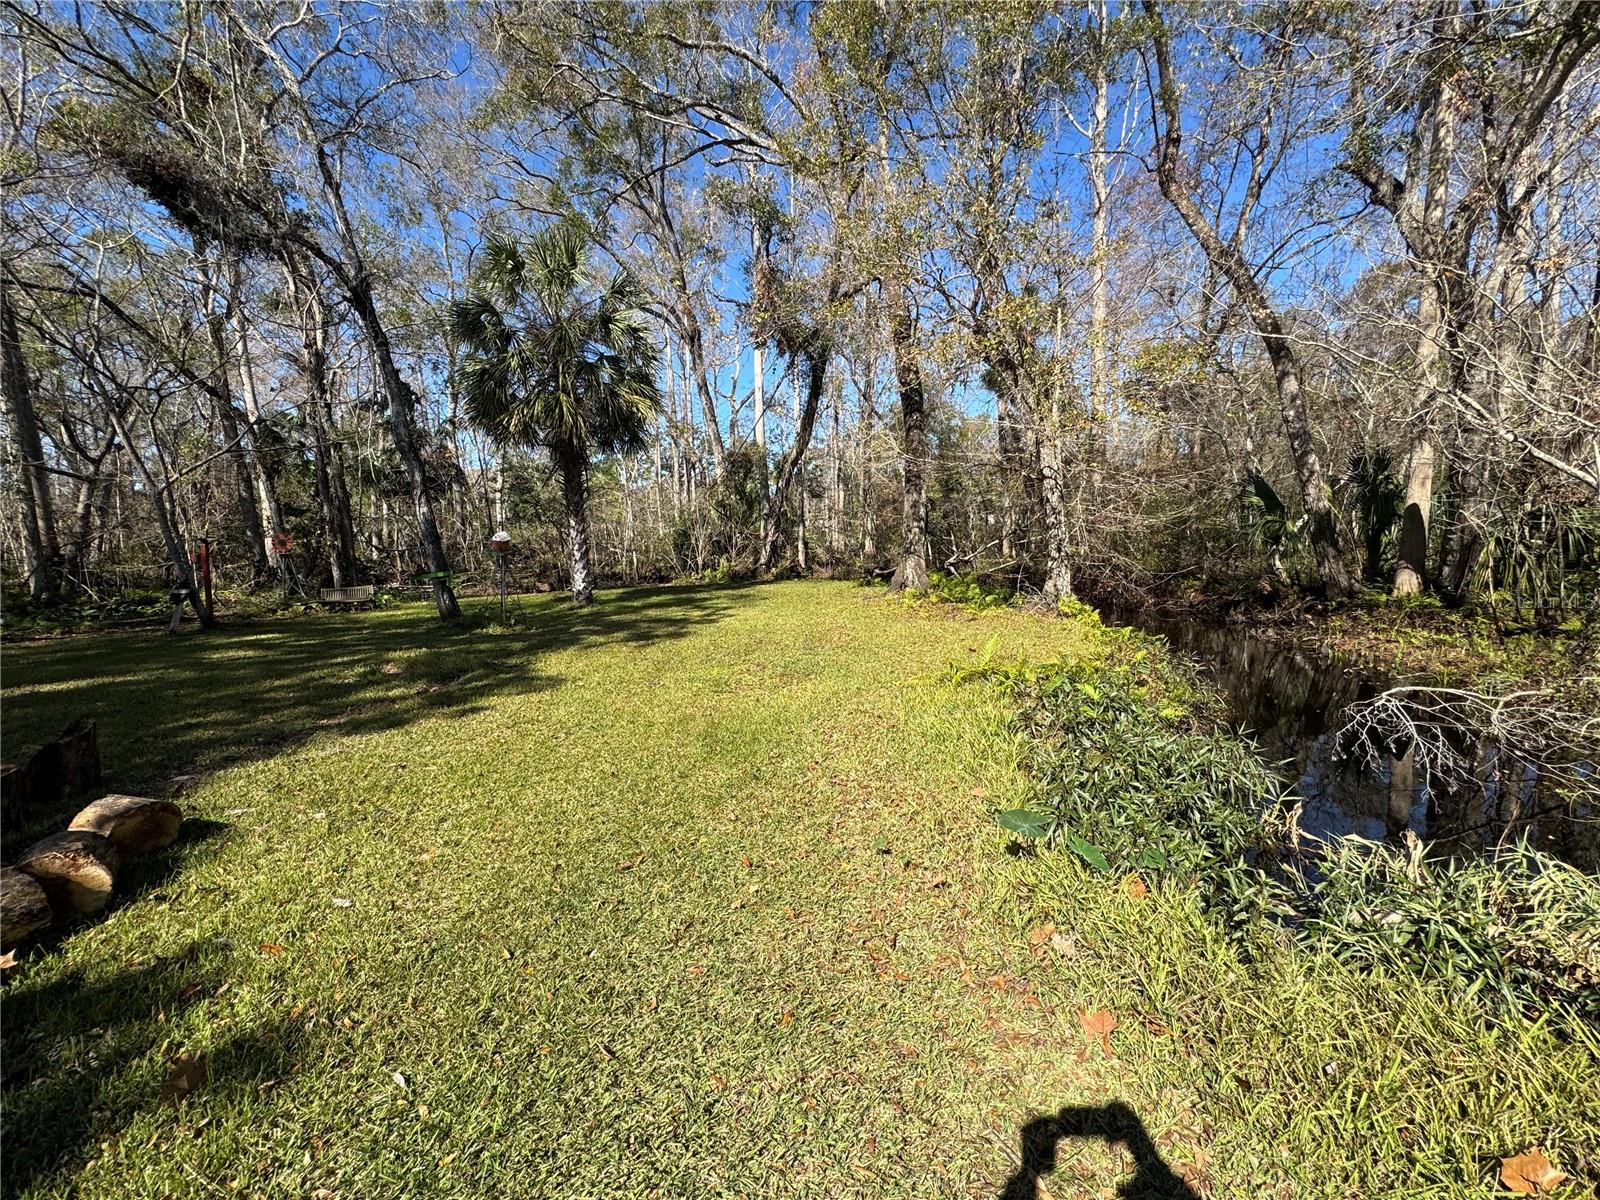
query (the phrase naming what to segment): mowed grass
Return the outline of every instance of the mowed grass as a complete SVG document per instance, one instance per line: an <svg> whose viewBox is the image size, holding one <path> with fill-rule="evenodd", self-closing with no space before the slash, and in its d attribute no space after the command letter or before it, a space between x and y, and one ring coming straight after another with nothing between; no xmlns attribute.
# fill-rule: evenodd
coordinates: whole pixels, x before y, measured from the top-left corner
<svg viewBox="0 0 1600 1200"><path fill-rule="evenodd" d="M416 608L251 624L173 639L151 632L6 647L6 747L45 737L77 715L96 716L112 788L181 793L191 830L177 846L130 869L113 912L30 951L5 988L4 1193L9 1196L998 1197L1019 1168L1019 1133L1037 1113L1124 1101L1143 1122L1151 1143L1108 1151L1093 1119L1065 1121L1048 1195L1179 1194L1173 1171L1215 1196L1487 1195L1500 1157L1539 1143L1571 1174L1596 1171L1594 1033L1555 1022L1486 1025L1464 998L1291 953L1268 934L1231 942L1176 881L1141 896L1058 855L1015 858L985 812L1027 794L1018 747L992 691L941 685L940 671L995 642L1001 654L1094 661L1110 644L1094 624L902 607L845 584L612 592L581 614L554 597L519 601L516 629L492 626L487 606L447 629ZM1103 1009L1117 1019L1107 1049L1080 1017Z"/></svg>

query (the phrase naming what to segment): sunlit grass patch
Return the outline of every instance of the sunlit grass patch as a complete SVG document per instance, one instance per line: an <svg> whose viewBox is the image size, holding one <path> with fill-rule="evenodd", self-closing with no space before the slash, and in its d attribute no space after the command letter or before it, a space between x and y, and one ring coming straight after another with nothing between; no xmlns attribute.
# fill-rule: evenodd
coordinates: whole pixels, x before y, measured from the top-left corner
<svg viewBox="0 0 1600 1200"><path fill-rule="evenodd" d="M519 600L510 628L487 605L449 629L418 607L244 625L201 637L124 635L7 648L7 739L37 737L76 715L96 716L113 787L162 790L179 774L190 834L136 869L110 915L29 953L5 989L5 1191L8 1196L618 1196L996 1197L1017 1166L1018 1134L1035 1113L1124 1101L1164 1158L1216 1195L1480 1194L1498 1156L1543 1143L1570 1174L1593 1174L1592 1037L1537 1025L1491 1027L1431 986L1295 952L1279 938L1224 933L1186 887L1153 873L1144 895L1067 855L1012 856L988 812L1028 798L1027 747L1004 695L949 683L951 663L1054 661L1072 669L1121 660L1128 646L1095 623L941 605L910 609L845 583L621 591L578 613L557 597ZM1064 1147L1052 1195L1115 1190L1127 1160L1093 1137ZM1080 1018L1113 1013L1109 1058Z"/></svg>

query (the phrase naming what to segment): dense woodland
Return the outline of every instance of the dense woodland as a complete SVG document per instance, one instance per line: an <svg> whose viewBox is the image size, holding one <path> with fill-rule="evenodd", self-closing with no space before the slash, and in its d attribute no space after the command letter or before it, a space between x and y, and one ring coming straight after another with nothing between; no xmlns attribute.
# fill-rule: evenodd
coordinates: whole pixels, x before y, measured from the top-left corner
<svg viewBox="0 0 1600 1200"><path fill-rule="evenodd" d="M510 530L518 586L570 587L581 601L601 582L822 571L926 588L931 572L1005 579L1053 599L1118 589L1433 593L1451 605L1491 595L1547 616L1593 605L1600 507L1600 6L1565 0L1260 5L869 3L53 4L6 0L3 300L7 586L11 607L191 584L196 546L207 538L220 587L269 593L364 582L431 587L442 616L456 612L454 591L492 583L491 532Z"/></svg>

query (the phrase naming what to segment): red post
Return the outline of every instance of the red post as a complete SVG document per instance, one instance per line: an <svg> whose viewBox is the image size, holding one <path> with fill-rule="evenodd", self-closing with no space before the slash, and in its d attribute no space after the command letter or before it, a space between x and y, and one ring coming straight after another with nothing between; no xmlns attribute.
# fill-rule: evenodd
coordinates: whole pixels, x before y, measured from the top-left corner
<svg viewBox="0 0 1600 1200"><path fill-rule="evenodd" d="M196 563L199 572L205 610L208 618L214 617L214 605L209 538L201 537L196 555Z"/></svg>

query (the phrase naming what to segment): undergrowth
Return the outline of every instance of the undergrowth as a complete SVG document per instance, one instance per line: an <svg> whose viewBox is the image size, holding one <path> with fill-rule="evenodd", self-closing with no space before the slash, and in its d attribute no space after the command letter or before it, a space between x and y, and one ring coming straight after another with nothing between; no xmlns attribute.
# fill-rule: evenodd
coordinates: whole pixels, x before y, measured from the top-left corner
<svg viewBox="0 0 1600 1200"><path fill-rule="evenodd" d="M1483 859L1429 861L1422 844L1414 840L1404 849L1351 838L1334 845L1305 896L1308 918L1297 930L1298 939L1365 969L1403 970L1440 983L1493 1011L1527 1010L1531 1015L1553 1004L1568 1006L1590 1019L1600 1018L1600 891L1592 877L1524 844L1512 844Z"/></svg>
<svg viewBox="0 0 1600 1200"><path fill-rule="evenodd" d="M1001 691L1013 707L1013 728L1024 741L1030 790L1021 806L994 814L998 824L1038 850L1064 850L1091 872L1171 880L1190 890L1225 929L1245 940L1268 928L1306 950L1323 951L1362 969L1397 971L1440 984L1492 1015L1563 1008L1593 1019L1600 1013L1600 885L1579 870L1520 843L1477 860L1430 858L1420 843L1404 849L1349 838L1301 856L1276 777L1251 744L1228 730L1218 698L1178 670L1153 641L1130 630L1106 630L1118 649L1096 664L994 660L992 645L975 663L950 669L952 682L980 681Z"/></svg>

